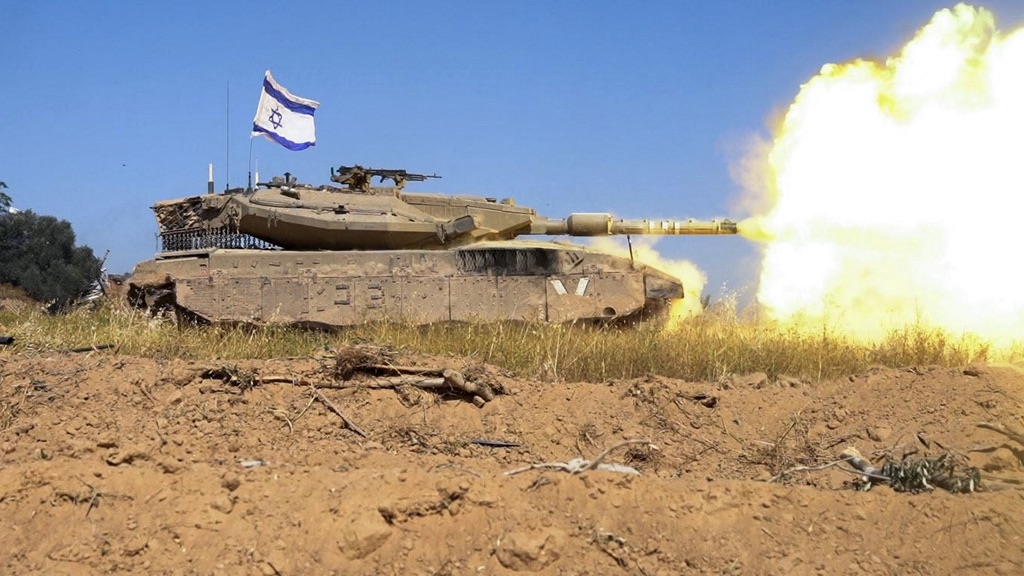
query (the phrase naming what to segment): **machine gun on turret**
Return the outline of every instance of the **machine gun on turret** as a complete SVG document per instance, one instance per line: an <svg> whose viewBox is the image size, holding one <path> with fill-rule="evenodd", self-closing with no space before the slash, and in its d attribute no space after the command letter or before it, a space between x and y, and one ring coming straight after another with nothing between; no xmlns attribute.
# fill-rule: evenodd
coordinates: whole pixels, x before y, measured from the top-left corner
<svg viewBox="0 0 1024 576"><path fill-rule="evenodd" d="M373 177L378 177L381 181L392 180L398 190L402 190L408 181L424 181L429 178L442 178L436 174L430 175L411 173L403 169L380 169L363 167L359 165L353 166L339 166L337 173L332 167L330 179L334 182L346 185L349 190L364 192L370 191Z"/></svg>

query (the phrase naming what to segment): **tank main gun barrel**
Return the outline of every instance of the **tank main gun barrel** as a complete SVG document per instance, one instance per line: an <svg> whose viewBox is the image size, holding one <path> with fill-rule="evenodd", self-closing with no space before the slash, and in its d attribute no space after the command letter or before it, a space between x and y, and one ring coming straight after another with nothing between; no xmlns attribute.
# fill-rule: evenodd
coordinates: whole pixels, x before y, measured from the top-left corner
<svg viewBox="0 0 1024 576"><path fill-rule="evenodd" d="M617 220L609 213L573 213L563 220L555 219L546 219L535 221L529 234L583 236L636 235L725 235L738 233L736 223L730 220Z"/></svg>

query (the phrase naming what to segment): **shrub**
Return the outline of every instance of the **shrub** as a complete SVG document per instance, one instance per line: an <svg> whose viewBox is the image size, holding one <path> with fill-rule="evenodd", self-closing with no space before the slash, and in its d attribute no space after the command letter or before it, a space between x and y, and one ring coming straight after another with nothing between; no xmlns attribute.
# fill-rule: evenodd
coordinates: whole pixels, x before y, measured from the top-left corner
<svg viewBox="0 0 1024 576"><path fill-rule="evenodd" d="M69 222L50 216L38 215L29 210L17 213L0 214L0 285L5 283L19 287L32 297L41 301L62 304L69 302L89 289L92 283L100 277L102 264L89 247L75 247L75 235Z"/></svg>

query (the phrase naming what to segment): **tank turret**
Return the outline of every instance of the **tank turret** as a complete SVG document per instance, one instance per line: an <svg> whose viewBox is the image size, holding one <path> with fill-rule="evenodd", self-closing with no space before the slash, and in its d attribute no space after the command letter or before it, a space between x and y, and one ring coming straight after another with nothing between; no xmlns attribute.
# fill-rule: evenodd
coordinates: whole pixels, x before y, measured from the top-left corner
<svg viewBox="0 0 1024 576"><path fill-rule="evenodd" d="M298 185L289 174L260 185L254 193L210 194L156 203L163 252L237 246L232 244L220 245L227 236L245 235L287 250L339 250L444 249L486 240L509 240L522 235L581 236L636 235L736 234L736 224L730 221L616 220L609 214L591 213L573 214L562 220L539 217L533 209L517 206L510 198L500 201L482 196L404 193L405 182L437 178L403 171L342 166L338 172L332 171L332 180L346 187ZM372 176L395 181L395 186L371 186Z"/></svg>
<svg viewBox="0 0 1024 576"><path fill-rule="evenodd" d="M257 185L257 190L195 196L155 203L160 245L157 259L139 265L133 275L133 299L142 306L168 306L202 319L342 325L382 319L424 322L470 319L491 320L514 319L554 321L629 316L658 308L683 294L680 282L663 272L622 258L567 244L517 239L522 236L573 236L737 234L736 224L728 220L619 220L606 213L574 213L563 219L547 218L512 201L478 196L405 192L405 184L440 177L399 170L343 166L331 172L332 185L312 186L298 183L290 174Z"/></svg>

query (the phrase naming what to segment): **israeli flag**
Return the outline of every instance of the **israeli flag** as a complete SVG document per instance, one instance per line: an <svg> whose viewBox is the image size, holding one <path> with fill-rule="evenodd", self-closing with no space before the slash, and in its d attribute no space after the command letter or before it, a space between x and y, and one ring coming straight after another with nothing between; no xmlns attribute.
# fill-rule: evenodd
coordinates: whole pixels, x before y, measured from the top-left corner
<svg viewBox="0 0 1024 576"><path fill-rule="evenodd" d="M289 91L274 80L269 69L265 74L262 91L253 125L252 136L264 136L291 150L302 150L315 145L315 137L314 114L319 105L318 102L292 95Z"/></svg>

